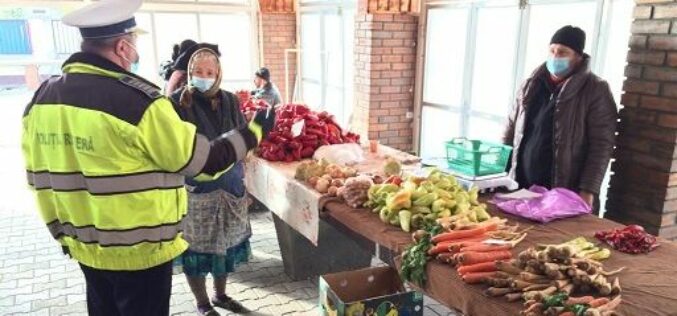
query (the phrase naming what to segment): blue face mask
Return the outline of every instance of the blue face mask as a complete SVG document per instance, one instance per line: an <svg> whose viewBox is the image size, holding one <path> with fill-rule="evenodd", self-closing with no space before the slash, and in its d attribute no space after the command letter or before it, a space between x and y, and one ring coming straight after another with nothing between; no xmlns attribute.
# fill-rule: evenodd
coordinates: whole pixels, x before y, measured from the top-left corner
<svg viewBox="0 0 677 316"><path fill-rule="evenodd" d="M139 68L139 63L138 61L136 62L131 64L131 68L130 72L136 74L138 74Z"/></svg>
<svg viewBox="0 0 677 316"><path fill-rule="evenodd" d="M207 91L212 88L213 84L214 86L215 79L204 78L196 77L192 77L191 80L191 85L193 86L201 92L203 93Z"/></svg>
<svg viewBox="0 0 677 316"><path fill-rule="evenodd" d="M135 45L132 44L125 40L125 44L126 43L136 52L137 58L133 62L127 58L123 56L121 56L123 59L130 63L130 70L129 70L131 73L138 74L139 68L139 61L140 57L136 48Z"/></svg>
<svg viewBox="0 0 677 316"><path fill-rule="evenodd" d="M548 70L551 74L555 76L559 76L563 75L567 73L570 67L570 59L566 58L557 58L550 56L546 62L546 66Z"/></svg>

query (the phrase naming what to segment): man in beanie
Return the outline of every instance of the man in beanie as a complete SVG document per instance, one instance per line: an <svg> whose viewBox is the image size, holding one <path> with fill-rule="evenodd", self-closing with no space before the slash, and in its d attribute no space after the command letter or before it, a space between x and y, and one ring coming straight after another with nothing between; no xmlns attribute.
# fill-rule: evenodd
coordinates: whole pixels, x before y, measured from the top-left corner
<svg viewBox="0 0 677 316"><path fill-rule="evenodd" d="M262 66L255 74L254 83L257 88L251 93L255 99L263 99L271 105L276 106L282 103L282 100L279 91L275 85L270 81L270 71L266 68Z"/></svg>
<svg viewBox="0 0 677 316"><path fill-rule="evenodd" d="M592 73L589 66L590 56L584 53L586 35L579 27L565 26L556 32L552 38L547 61L535 70L531 76L523 83L510 116L504 136L504 143L514 147L510 175L525 189L535 184L549 188L563 187L578 193L584 201L598 210L598 194L613 150L617 116L617 109L607 82Z"/></svg>

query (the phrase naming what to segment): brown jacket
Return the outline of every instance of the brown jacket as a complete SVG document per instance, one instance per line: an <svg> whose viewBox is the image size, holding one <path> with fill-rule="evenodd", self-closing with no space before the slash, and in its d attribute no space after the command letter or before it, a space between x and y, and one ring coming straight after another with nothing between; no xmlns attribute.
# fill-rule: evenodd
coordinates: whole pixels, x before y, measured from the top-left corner
<svg viewBox="0 0 677 316"><path fill-rule="evenodd" d="M598 195L613 150L617 118L617 109L607 82L592 73L589 67L589 56L586 55L578 70L566 80L555 104L554 116L553 149L553 163L552 187L563 187L578 192L582 190ZM514 146L510 176L515 178L520 148L524 131L527 108L535 93L537 79L550 74L543 63L525 82L519 90L517 99L509 117L503 140L505 144Z"/></svg>

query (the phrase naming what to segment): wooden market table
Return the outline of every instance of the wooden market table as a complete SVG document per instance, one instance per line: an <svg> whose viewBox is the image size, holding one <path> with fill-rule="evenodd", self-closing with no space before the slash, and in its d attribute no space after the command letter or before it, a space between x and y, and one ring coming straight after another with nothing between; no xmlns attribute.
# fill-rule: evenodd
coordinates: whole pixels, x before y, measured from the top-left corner
<svg viewBox="0 0 677 316"><path fill-rule="evenodd" d="M331 272L350 270L368 266L373 254L393 266L397 265L395 258L411 243L411 236L398 228L382 223L377 215L367 210L355 210L340 202L321 200L319 194L298 181L294 180L294 171L298 163L285 164L268 162L256 157L247 160L246 180L248 191L272 211L286 273L294 280L304 279ZM631 255L612 250L611 258L605 261L605 267L610 270L622 267L627 267L619 276L622 288L623 302L617 311L627 316L677 316L677 244L660 239L661 246L649 254ZM422 291L439 302L466 315L483 315L492 316L517 315L521 309L520 303L508 303L502 298L487 298L481 292L487 287L479 285L468 285L462 282L451 266L432 261L427 266L428 282ZM558 244L582 235L593 242L595 232L620 227L620 224L590 215L556 221L542 225L493 210L489 211L524 226L534 225L525 240L516 247L515 253L537 244ZM361 172L372 172L380 168L384 157L380 155L368 155L365 163L355 167ZM384 152L389 155L398 155L398 151L384 148Z"/></svg>
<svg viewBox="0 0 677 316"><path fill-rule="evenodd" d="M677 316L677 243L661 240L661 245L650 254L632 255L613 250L610 258L604 262L605 268L612 270L622 267L627 267L619 276L621 284L623 301L617 311L627 316ZM427 267L428 282L422 291L442 304L459 311L466 315L518 315L522 307L520 303L510 303L501 298L488 298L481 293L487 287L482 285L468 285L462 282L454 269L449 265L431 261ZM325 205L322 218L370 249L380 249L381 259L400 253L411 243L411 235L400 230L396 227L383 224L376 215L367 210L355 210L342 203L332 202ZM594 242L594 233L600 230L622 227L620 224L590 215L556 221L542 225L493 210L492 213L524 226L534 225L525 240L516 247L515 254L537 244L559 244L581 235ZM389 264L396 265L395 260L389 260Z"/></svg>

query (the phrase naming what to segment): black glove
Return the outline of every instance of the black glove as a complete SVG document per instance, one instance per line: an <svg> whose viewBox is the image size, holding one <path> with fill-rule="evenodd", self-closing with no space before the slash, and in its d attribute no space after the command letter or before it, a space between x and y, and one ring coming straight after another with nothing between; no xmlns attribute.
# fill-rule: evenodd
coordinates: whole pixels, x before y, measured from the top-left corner
<svg viewBox="0 0 677 316"><path fill-rule="evenodd" d="M275 122L276 113L274 109L270 108L264 110L258 110L255 115L253 119L249 124L249 129L256 135L261 137L260 141L266 138L269 133L273 130ZM260 130L261 135L258 135Z"/></svg>

